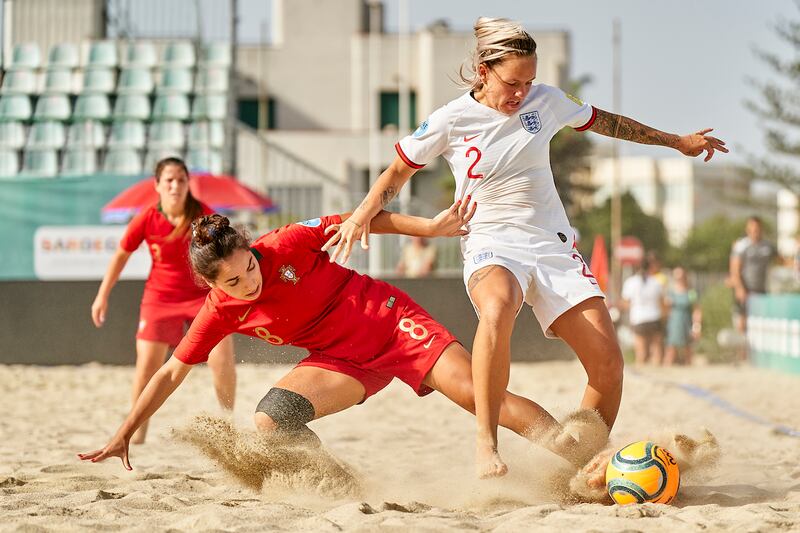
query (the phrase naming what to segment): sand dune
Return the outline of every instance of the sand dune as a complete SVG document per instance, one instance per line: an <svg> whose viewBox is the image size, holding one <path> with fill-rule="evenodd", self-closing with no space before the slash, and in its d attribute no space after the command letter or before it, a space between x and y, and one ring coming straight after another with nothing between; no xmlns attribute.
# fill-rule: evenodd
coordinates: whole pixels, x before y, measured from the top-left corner
<svg viewBox="0 0 800 533"><path fill-rule="evenodd" d="M478 481L473 477L473 418L436 394L420 400L402 383L395 383L365 404L311 424L334 459L307 451L303 461L275 450L268 465L272 474L259 491L243 483L198 450L204 437L193 417L204 412L219 417L207 368L197 368L153 420L148 442L131 450L132 473L124 470L116 458L101 464L83 464L74 455L104 445L126 413L131 368L90 365L78 367L0 366L0 531L94 529L266 531L270 530L339 531L411 530L418 531L564 531L636 530L659 531L800 531L800 440L735 416L671 384L679 381L705 388L730 403L773 422L796 428L800 427L800 377L744 367L702 367L662 370L650 369L627 375L622 410L611 440L621 445L670 428L692 434L705 426L717 436L723 453L718 468L685 476L675 505L608 506L597 504L569 505L556 500L546 481L564 465L563 461L506 431L501 438L503 456L510 465L510 474L502 480ZM578 405L584 378L577 362L514 364L510 389L532 397L562 417ZM251 413L258 400L289 367L242 365L233 434L243 436L252 428ZM212 444L222 438L209 433ZM238 449L237 461L246 456Z"/></svg>

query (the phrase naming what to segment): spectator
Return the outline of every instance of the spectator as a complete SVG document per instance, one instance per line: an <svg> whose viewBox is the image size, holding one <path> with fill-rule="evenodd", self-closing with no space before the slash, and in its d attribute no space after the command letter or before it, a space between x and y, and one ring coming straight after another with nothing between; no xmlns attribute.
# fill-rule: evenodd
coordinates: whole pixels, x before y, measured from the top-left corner
<svg viewBox="0 0 800 533"><path fill-rule="evenodd" d="M650 262L650 257L646 256L641 263L638 272L627 279L623 285L622 296L623 308L629 310L629 322L634 334L635 363L640 366L649 360L655 365L660 365L663 355L663 326L664 288L656 277L658 265Z"/></svg>
<svg viewBox="0 0 800 533"><path fill-rule="evenodd" d="M651 275L660 283L665 293L669 285L669 276L664 271L662 262L655 251L649 251L646 255L650 268Z"/></svg>
<svg viewBox="0 0 800 533"><path fill-rule="evenodd" d="M761 219L757 216L752 216L747 219L745 230L746 236L736 241L733 245L729 265L729 280L734 292L734 320L736 328L741 334L746 335L747 307L748 297L752 294L762 294L766 293L768 267L777 255L775 246L763 238L763 225ZM740 355L741 360L746 357L746 352L742 351Z"/></svg>
<svg viewBox="0 0 800 533"><path fill-rule="evenodd" d="M429 276L434 270L437 252L436 247L425 238L413 235L402 249L401 256L396 267L396 272L409 278L419 278Z"/></svg>
<svg viewBox="0 0 800 533"><path fill-rule="evenodd" d="M680 364L691 364L693 355L692 342L698 339L701 333L702 313L698 305L698 297L696 291L690 287L686 270L681 267L676 267L672 272L672 287L668 290L666 300L669 308L666 331L666 348L664 360L664 366L670 366L676 362Z"/></svg>

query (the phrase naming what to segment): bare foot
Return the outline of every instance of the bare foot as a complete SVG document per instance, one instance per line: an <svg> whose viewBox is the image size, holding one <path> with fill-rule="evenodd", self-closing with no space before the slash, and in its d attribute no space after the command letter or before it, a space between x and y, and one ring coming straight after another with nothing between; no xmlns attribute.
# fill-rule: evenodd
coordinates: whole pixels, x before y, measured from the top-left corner
<svg viewBox="0 0 800 533"><path fill-rule="evenodd" d="M581 501L594 502L611 502L606 490L605 483L605 476L606 468L616 450L610 449L605 449L596 455L570 480L569 485L570 491L573 497Z"/></svg>
<svg viewBox="0 0 800 533"><path fill-rule="evenodd" d="M478 477L482 479L497 477L501 477L507 474L508 470L507 465L503 462L495 445L491 444L478 444L476 452L476 469Z"/></svg>

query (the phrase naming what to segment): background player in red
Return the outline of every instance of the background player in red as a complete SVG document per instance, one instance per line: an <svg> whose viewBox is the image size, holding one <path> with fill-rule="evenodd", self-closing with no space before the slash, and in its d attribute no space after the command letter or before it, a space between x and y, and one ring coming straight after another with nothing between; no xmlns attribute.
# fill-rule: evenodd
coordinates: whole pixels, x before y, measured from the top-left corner
<svg viewBox="0 0 800 533"><path fill-rule="evenodd" d="M104 448L78 457L96 462L116 455L129 470L128 441L138 426L154 413L180 384L194 364L205 361L211 348L232 331L252 336L274 345L291 344L309 349L310 354L269 390L256 408L255 423L263 431L281 430L313 436L307 422L357 405L386 386L395 376L406 383L420 396L438 390L463 408L474 411L474 405L469 354L445 328L399 289L329 261L328 254L320 250L330 230L336 230L348 215L325 217L283 227L259 238L250 248L246 235L229 226L228 219L216 214L194 222L191 252L192 267L213 288L196 319L168 362L154 376L114 437ZM463 235L462 226L475 212L457 203L431 220L382 212L372 221L372 231L429 236ZM559 428L554 418L532 401L506 392L499 423L533 440ZM581 448L573 439L570 444L562 441L558 452L570 458Z"/></svg>
<svg viewBox="0 0 800 533"><path fill-rule="evenodd" d="M92 319L97 328L105 322L109 296L130 256L140 245L142 241L146 241L152 260L152 268L146 283L140 307L140 317L136 339L136 367L132 390L132 402L135 402L152 376L163 364L170 346L176 346L183 336L186 327L194 318L205 300L209 288L197 284L190 267L188 254L190 239L189 231L192 221L201 216L211 213L211 209L194 198L189 189L189 171L181 159L167 158L158 162L155 169L155 188L159 196L159 203L144 210L132 219L107 270L91 308ZM233 409L236 385L235 364L232 338L223 338L212 351L208 361L211 368L218 399L224 409ZM144 443L147 427L145 420L131 440L135 443Z"/></svg>
<svg viewBox="0 0 800 533"><path fill-rule="evenodd" d="M580 407L597 410L611 429L616 418L622 394L623 361L613 325L594 278L574 245L575 235L555 187L549 159L550 140L564 126L639 143L666 146L692 157L705 152L707 162L716 151L727 152L723 142L708 135L709 129L686 135L669 134L587 104L555 87L535 82L537 70L536 42L519 23L507 19L482 17L475 23L476 46L467 75L461 75L469 91L435 111L419 128L396 144L397 157L377 180L353 215L324 247L336 246L331 260L341 253L344 262L358 239L366 248L371 217L388 204L417 170L441 155L447 160L456 181L456 199L472 197L480 206L462 242L465 286L480 320L472 350L477 412L476 453L479 476L502 476L508 471L497 450L497 429L500 406L509 380L511 334L515 320L524 303L530 304L546 337L560 337L575 351L589 378Z"/></svg>

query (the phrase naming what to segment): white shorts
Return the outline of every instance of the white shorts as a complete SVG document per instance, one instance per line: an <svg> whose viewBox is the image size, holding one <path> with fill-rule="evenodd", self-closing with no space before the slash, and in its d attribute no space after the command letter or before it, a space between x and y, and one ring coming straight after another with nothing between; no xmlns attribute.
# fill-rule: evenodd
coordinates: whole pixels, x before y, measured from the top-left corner
<svg viewBox="0 0 800 533"><path fill-rule="evenodd" d="M489 242L483 239L481 243L471 242L464 254L464 282L471 301L468 286L470 277L477 271L487 266L494 265L502 266L511 272L517 280L524 296L524 303L530 305L546 337L558 338L550 329L553 322L566 311L583 301L593 297L606 297L579 252L568 244L561 246L548 246L546 251L541 249L534 251L527 247L516 247L507 243ZM472 301L475 312L479 315L477 307Z"/></svg>

